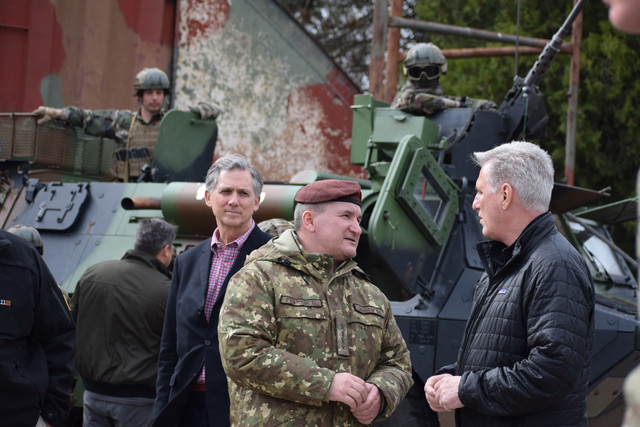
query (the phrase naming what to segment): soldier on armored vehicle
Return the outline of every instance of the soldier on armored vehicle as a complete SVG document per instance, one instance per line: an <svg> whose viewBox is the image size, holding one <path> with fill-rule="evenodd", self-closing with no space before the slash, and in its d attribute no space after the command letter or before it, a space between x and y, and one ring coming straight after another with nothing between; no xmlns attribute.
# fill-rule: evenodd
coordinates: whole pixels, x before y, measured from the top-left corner
<svg viewBox="0 0 640 427"><path fill-rule="evenodd" d="M447 73L447 64L446 59L441 50L435 45L431 43L418 43L409 50L403 63L403 70L408 82L399 91L391 107L396 108L411 114L429 116L448 108L470 107L474 109L496 109L496 104L490 101L443 95L443 89L439 81L440 75Z"/></svg>
<svg viewBox="0 0 640 427"><path fill-rule="evenodd" d="M60 120L72 126L81 128L89 135L112 138L121 146L113 154L113 168L106 180L126 181L136 181L144 174L143 167L151 164L160 130L160 122L165 114L168 97L170 93L170 83L166 73L157 68L145 68L136 75L134 83L134 96L138 96L139 111L109 109L105 110L89 110L72 106L60 109L41 106L32 113L39 117L39 124L49 120ZM202 119L216 118L219 112L218 108L210 104L202 102L190 109Z"/></svg>

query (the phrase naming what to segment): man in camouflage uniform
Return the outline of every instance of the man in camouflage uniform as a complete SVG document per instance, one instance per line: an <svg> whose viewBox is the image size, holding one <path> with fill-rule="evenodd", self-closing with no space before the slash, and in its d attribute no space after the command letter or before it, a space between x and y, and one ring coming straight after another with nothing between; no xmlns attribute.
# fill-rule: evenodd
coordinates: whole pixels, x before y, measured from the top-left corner
<svg viewBox="0 0 640 427"><path fill-rule="evenodd" d="M170 91L169 79L163 71L157 68L145 68L136 75L134 83L134 96L137 96L140 107L137 111L108 109L104 110L88 110L72 106L60 109L41 106L32 113L39 118L38 124L50 120L60 120L72 126L82 128L86 134L114 139L120 146L113 154L112 178L118 181L136 181L143 173L143 165L151 165L159 132L161 120L166 112L165 108ZM219 111L215 106L202 102L190 109L203 119L216 118Z"/></svg>
<svg viewBox="0 0 640 427"><path fill-rule="evenodd" d="M403 69L408 81L397 94L391 108L396 108L411 114L429 116L448 108L469 107L475 109L492 109L497 107L494 102L464 97L443 96L443 89L439 82L439 76L447 73L447 65L446 58L438 47L431 43L419 43L409 50L403 63Z"/></svg>
<svg viewBox="0 0 640 427"><path fill-rule="evenodd" d="M308 426L358 426L387 418L403 399L412 384L409 352L392 314L388 300L353 260L360 235L361 193L359 185L354 181L325 180L306 185L295 197L294 227L252 253L241 270L231 279L221 311L218 330L222 363L229 380L229 394L231 401L231 424L237 426L303 425Z"/></svg>

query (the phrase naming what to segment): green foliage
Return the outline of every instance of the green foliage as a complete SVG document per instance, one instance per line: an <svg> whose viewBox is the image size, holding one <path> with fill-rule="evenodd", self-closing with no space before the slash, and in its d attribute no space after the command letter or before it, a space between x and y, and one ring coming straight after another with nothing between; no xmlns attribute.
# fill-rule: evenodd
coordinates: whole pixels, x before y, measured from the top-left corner
<svg viewBox="0 0 640 427"><path fill-rule="evenodd" d="M637 142L639 113L636 107L640 101L640 81L634 77L640 67L640 38L623 34L613 29L607 18L606 6L599 2L588 2L583 13L582 49L580 63L579 108L577 124L575 178L576 185L597 189L611 186L612 201L635 196L635 178L640 160L640 146ZM510 0L420 0L415 7L416 15L423 20L511 34L516 34L517 2ZM447 94L493 99L499 105L512 83L515 68L513 56L449 60L449 73L440 80ZM563 181L570 63L569 55L559 55L549 68L540 87L544 94L549 116L547 137L537 142L552 153L556 169L556 180ZM520 4L520 36L550 39L567 17L574 2L549 3L545 0L531 0ZM443 49L496 46L500 44L464 38L434 34L428 38ZM523 77L534 63L538 56L521 56L518 61L518 74Z"/></svg>
<svg viewBox="0 0 640 427"><path fill-rule="evenodd" d="M640 144L638 144L638 104L640 100L640 81L635 77L640 66L640 42L637 37L622 35L616 31L605 21L600 24L599 31L590 34L582 44L581 63L580 108L577 139L580 143L577 161L588 173L580 177L585 186L611 185L613 195L619 198L632 196L635 186L635 177L640 157Z"/></svg>

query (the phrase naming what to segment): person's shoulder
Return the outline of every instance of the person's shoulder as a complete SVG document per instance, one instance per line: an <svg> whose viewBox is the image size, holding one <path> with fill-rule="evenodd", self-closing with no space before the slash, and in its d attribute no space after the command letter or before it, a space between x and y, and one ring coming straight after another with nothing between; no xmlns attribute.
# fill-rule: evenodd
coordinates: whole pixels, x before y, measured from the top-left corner
<svg viewBox="0 0 640 427"><path fill-rule="evenodd" d="M196 256L200 254L204 251L210 250L211 246L211 238L208 238L191 247L186 250L178 255L178 257L184 258Z"/></svg>
<svg viewBox="0 0 640 427"><path fill-rule="evenodd" d="M6 262L10 260L22 260L33 259L37 253L36 249L23 238L8 232L4 230L0 230L0 258Z"/></svg>
<svg viewBox="0 0 640 427"><path fill-rule="evenodd" d="M384 293L376 286L371 276L366 273L359 267L355 267L351 272L351 273L362 286L370 295L383 300L388 301L388 299Z"/></svg>
<svg viewBox="0 0 640 427"><path fill-rule="evenodd" d="M274 238L272 235L265 232L256 225L248 237L247 242L252 241L259 246L261 246Z"/></svg>

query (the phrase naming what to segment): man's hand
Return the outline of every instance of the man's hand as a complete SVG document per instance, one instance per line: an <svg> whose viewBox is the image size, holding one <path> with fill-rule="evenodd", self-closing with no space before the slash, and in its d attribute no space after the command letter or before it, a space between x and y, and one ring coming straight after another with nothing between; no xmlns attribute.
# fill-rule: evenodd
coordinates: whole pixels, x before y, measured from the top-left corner
<svg viewBox="0 0 640 427"><path fill-rule="evenodd" d="M461 378L460 376L454 376L448 375L435 383L433 387L435 392L435 396L438 398L439 406L445 411L451 411L464 406L459 399L458 391Z"/></svg>
<svg viewBox="0 0 640 427"><path fill-rule="evenodd" d="M445 412L446 410L440 405L439 398L436 394L435 387L437 383L447 377L451 377L451 374L442 374L440 375L436 375L428 378L424 388L425 392L426 399L428 403L432 410L436 412Z"/></svg>
<svg viewBox="0 0 640 427"><path fill-rule="evenodd" d="M362 424L366 425L371 424L378 414L379 414L381 406L381 398L379 390L376 386L370 383L364 383L367 391L367 396L364 402L351 411L355 418Z"/></svg>
<svg viewBox="0 0 640 427"><path fill-rule="evenodd" d="M345 403L350 407L352 411L358 407L363 402L367 400L367 390L365 386L365 382L360 378L349 373L337 373L334 376L330 389L330 401L336 401Z"/></svg>
<svg viewBox="0 0 640 427"><path fill-rule="evenodd" d="M51 120L62 119L62 111L59 109L44 106L40 106L40 107L31 113L38 118L38 124L41 124Z"/></svg>
<svg viewBox="0 0 640 427"><path fill-rule="evenodd" d="M200 102L197 106L191 107L191 111L199 115L201 119L216 119L220 112L220 108L216 105L212 103Z"/></svg>

